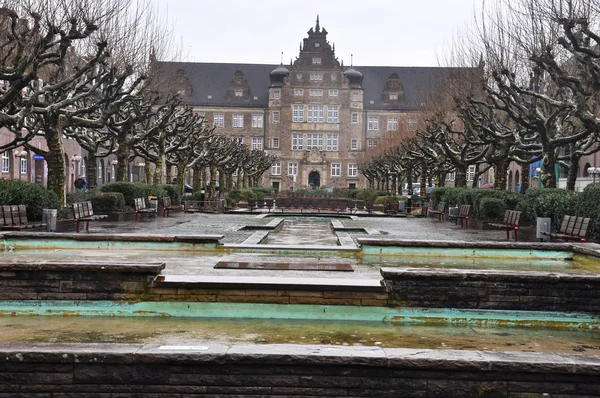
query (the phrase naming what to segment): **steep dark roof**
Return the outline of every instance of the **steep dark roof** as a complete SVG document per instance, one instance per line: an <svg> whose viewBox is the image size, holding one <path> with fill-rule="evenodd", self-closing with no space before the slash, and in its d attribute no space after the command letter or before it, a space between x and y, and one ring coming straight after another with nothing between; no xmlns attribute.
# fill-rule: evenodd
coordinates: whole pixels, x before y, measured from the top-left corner
<svg viewBox="0 0 600 398"><path fill-rule="evenodd" d="M184 72L192 89L182 100L189 105L207 106L268 107L268 88L270 84L270 73L280 65L273 64L251 64L159 62L158 68L171 73L180 70ZM461 70L456 68L432 67L355 66L354 68L363 74L364 102L365 108L371 110L404 110L419 109L428 102L430 96L448 77ZM249 100L240 101L230 100L228 91L232 77L237 70L242 71L247 79L250 89ZM383 101L382 92L392 72L397 74L404 88L404 100L397 103L387 103Z"/></svg>

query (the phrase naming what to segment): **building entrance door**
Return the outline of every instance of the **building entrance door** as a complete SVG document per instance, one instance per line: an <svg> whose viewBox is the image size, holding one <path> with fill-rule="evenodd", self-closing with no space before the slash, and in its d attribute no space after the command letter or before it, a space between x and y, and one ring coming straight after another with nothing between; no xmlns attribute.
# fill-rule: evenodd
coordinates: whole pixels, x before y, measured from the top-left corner
<svg viewBox="0 0 600 398"><path fill-rule="evenodd" d="M312 189L316 189L320 187L320 176L319 172L315 171L311 171L309 174L309 182L308 180L309 185Z"/></svg>

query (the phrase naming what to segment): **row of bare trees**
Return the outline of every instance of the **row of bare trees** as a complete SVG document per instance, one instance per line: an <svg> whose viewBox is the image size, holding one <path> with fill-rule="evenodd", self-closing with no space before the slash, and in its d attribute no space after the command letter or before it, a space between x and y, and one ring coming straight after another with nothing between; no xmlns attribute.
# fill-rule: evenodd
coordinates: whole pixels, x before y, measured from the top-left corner
<svg viewBox="0 0 600 398"><path fill-rule="evenodd" d="M167 25L150 1L136 0L0 0L0 127L11 132L11 141L0 147L0 152L21 147L44 157L48 165L48 188L58 195L61 203L65 203L65 170L63 140L70 137L88 152L87 171L91 189L97 182L97 159L114 153L117 158L116 180L127 181L127 164L137 156L142 157L154 172L150 180L157 184L171 182L171 168L176 165L178 186L182 193L185 170L194 169L198 189L206 183L201 180L205 170L210 170L210 191L213 197L217 173L223 177L238 171L239 184L255 181L275 160L261 151L251 151L229 139L215 135L203 119L181 104L168 79L157 73L156 60L177 56ZM31 142L36 137L42 137L48 145L41 149Z"/></svg>
<svg viewBox="0 0 600 398"><path fill-rule="evenodd" d="M466 186L466 171L469 166L475 166L474 184L480 174L493 167L495 174L495 189L506 189L506 177L509 163L514 161L524 168L541 160L541 179L546 187L557 187L555 164L567 173L567 189L574 189L581 157L592 154L599 150L600 115L598 111L600 82L600 3L596 0L521 0L510 2L493 2L478 13L472 30L454 45L450 58L452 64L468 68L449 69L427 111L422 114L418 131L389 137L384 147L362 163L361 171L373 184L380 186L390 180L390 174L409 182L420 176L422 191L427 179L435 178L442 186L447 172L456 172L455 186ZM522 172L520 181L522 193L528 188L528 172Z"/></svg>

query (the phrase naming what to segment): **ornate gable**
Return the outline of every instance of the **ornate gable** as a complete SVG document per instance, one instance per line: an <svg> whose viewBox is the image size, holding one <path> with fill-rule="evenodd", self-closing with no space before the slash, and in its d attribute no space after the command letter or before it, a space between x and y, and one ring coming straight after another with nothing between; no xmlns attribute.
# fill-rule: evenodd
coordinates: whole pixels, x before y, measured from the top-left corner
<svg viewBox="0 0 600 398"><path fill-rule="evenodd" d="M300 50L299 55L293 63L293 68L320 69L328 69L337 68L341 69L340 63L335 55L335 46L330 44L327 40L328 33L325 29L320 27L319 20L318 15L315 28L311 27L308 32L308 37L303 39L303 41L300 45Z"/></svg>
<svg viewBox="0 0 600 398"><path fill-rule="evenodd" d="M243 72L238 69L234 74L229 86L228 95L229 101L248 101L250 97L250 90L248 82Z"/></svg>
<svg viewBox="0 0 600 398"><path fill-rule="evenodd" d="M382 98L383 102L390 103L396 103L404 101L404 89L398 75L394 71L389 77L384 87L382 94Z"/></svg>

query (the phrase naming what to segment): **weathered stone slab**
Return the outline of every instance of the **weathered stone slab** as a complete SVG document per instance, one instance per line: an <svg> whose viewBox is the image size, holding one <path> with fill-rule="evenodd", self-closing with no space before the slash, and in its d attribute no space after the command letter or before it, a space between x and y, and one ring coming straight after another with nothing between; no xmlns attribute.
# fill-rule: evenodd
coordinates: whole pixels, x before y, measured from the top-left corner
<svg viewBox="0 0 600 398"><path fill-rule="evenodd" d="M350 264L343 264L335 263L337 264L319 263L279 263L245 262L218 262L214 268L223 269L241 269L272 270L292 270L315 271L333 271L352 272L354 271Z"/></svg>

